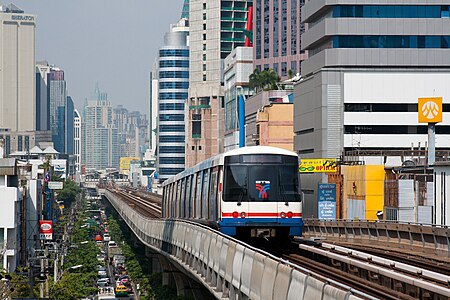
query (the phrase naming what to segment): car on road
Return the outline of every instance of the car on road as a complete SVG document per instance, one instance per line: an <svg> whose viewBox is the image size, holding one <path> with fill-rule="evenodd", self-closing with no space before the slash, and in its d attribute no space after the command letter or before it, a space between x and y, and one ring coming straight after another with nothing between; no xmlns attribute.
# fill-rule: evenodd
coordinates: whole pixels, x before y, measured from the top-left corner
<svg viewBox="0 0 450 300"><path fill-rule="evenodd" d="M97 286L100 287L104 287L108 286L110 281L109 278L101 278L97 280Z"/></svg>
<svg viewBox="0 0 450 300"><path fill-rule="evenodd" d="M117 284L115 288L115 293L116 297L121 297L128 296L129 292L128 294L128 288L126 286L119 284Z"/></svg>
<svg viewBox="0 0 450 300"><path fill-rule="evenodd" d="M109 234L108 233L104 233L103 237L103 241L106 242L110 242L111 240L111 238Z"/></svg>
<svg viewBox="0 0 450 300"><path fill-rule="evenodd" d="M111 248L118 247L118 246L115 241L111 241L111 239L108 243L108 247Z"/></svg>

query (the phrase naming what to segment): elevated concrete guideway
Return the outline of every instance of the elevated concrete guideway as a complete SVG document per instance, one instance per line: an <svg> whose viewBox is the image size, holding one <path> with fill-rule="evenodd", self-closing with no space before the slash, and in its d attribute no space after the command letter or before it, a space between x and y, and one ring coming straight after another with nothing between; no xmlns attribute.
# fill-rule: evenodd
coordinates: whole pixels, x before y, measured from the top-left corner
<svg viewBox="0 0 450 300"><path fill-rule="evenodd" d="M107 190L99 189L99 193L104 195L120 215L141 242L149 248L167 258L175 267L204 285L216 299L222 299L304 299L347 299L351 300L360 299L357 295L367 299L372 297L353 290L349 287L311 273L293 265L288 262L256 249L211 229L191 222L153 219L145 218L134 210L113 193Z"/></svg>

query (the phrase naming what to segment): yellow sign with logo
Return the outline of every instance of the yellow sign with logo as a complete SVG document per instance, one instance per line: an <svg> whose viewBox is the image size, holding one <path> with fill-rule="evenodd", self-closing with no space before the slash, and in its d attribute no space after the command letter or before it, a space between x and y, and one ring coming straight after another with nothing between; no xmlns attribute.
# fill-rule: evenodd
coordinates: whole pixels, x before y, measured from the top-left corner
<svg viewBox="0 0 450 300"><path fill-rule="evenodd" d="M329 158L323 158L319 159L301 159L301 163L299 166L299 172L302 173L335 173L337 170L337 159Z"/></svg>
<svg viewBox="0 0 450 300"><path fill-rule="evenodd" d="M434 97L430 98L418 98L418 123L435 123L442 122L442 97Z"/></svg>

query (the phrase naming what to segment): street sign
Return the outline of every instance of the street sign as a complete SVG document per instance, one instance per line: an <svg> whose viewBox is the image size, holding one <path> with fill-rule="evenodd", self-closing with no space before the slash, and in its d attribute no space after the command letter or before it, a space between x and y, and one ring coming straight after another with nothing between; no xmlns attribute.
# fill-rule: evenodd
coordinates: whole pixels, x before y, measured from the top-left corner
<svg viewBox="0 0 450 300"><path fill-rule="evenodd" d="M323 158L319 159L301 159L301 163L299 166L299 172L302 173L333 173L337 172L337 159L331 158Z"/></svg>
<svg viewBox="0 0 450 300"><path fill-rule="evenodd" d="M433 97L429 98L418 98L418 123L437 123L442 122L442 97Z"/></svg>
<svg viewBox="0 0 450 300"><path fill-rule="evenodd" d="M323 184L319 183L318 188L318 219L336 220L336 184Z"/></svg>
<svg viewBox="0 0 450 300"><path fill-rule="evenodd" d="M48 184L48 188L54 190L59 190L63 189L63 182L53 181L49 181Z"/></svg>
<svg viewBox="0 0 450 300"><path fill-rule="evenodd" d="M40 239L43 240L52 240L52 228L53 230L52 221L50 220L40 220L39 222L40 226L39 229Z"/></svg>

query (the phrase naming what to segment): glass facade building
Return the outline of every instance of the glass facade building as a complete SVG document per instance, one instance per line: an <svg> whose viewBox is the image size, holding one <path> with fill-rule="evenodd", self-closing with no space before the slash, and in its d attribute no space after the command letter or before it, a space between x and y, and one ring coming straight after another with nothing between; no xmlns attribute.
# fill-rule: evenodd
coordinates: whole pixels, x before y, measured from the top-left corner
<svg viewBox="0 0 450 300"><path fill-rule="evenodd" d="M172 26L171 31L165 34L165 44L159 51L159 55L157 65L158 91L158 103L159 109L158 113L157 164L157 170L161 181L162 181L185 170L185 134L184 103L188 97L189 79L189 58L188 37L189 31L187 19L181 19L178 23Z"/></svg>
<svg viewBox="0 0 450 300"><path fill-rule="evenodd" d="M271 68L283 78L287 78L289 74L300 73L300 66L302 61L307 57L305 51L301 49L301 35L304 31L304 26L301 21L300 14L305 1L301 0L254 0L253 36L254 54L254 68L261 70Z"/></svg>

